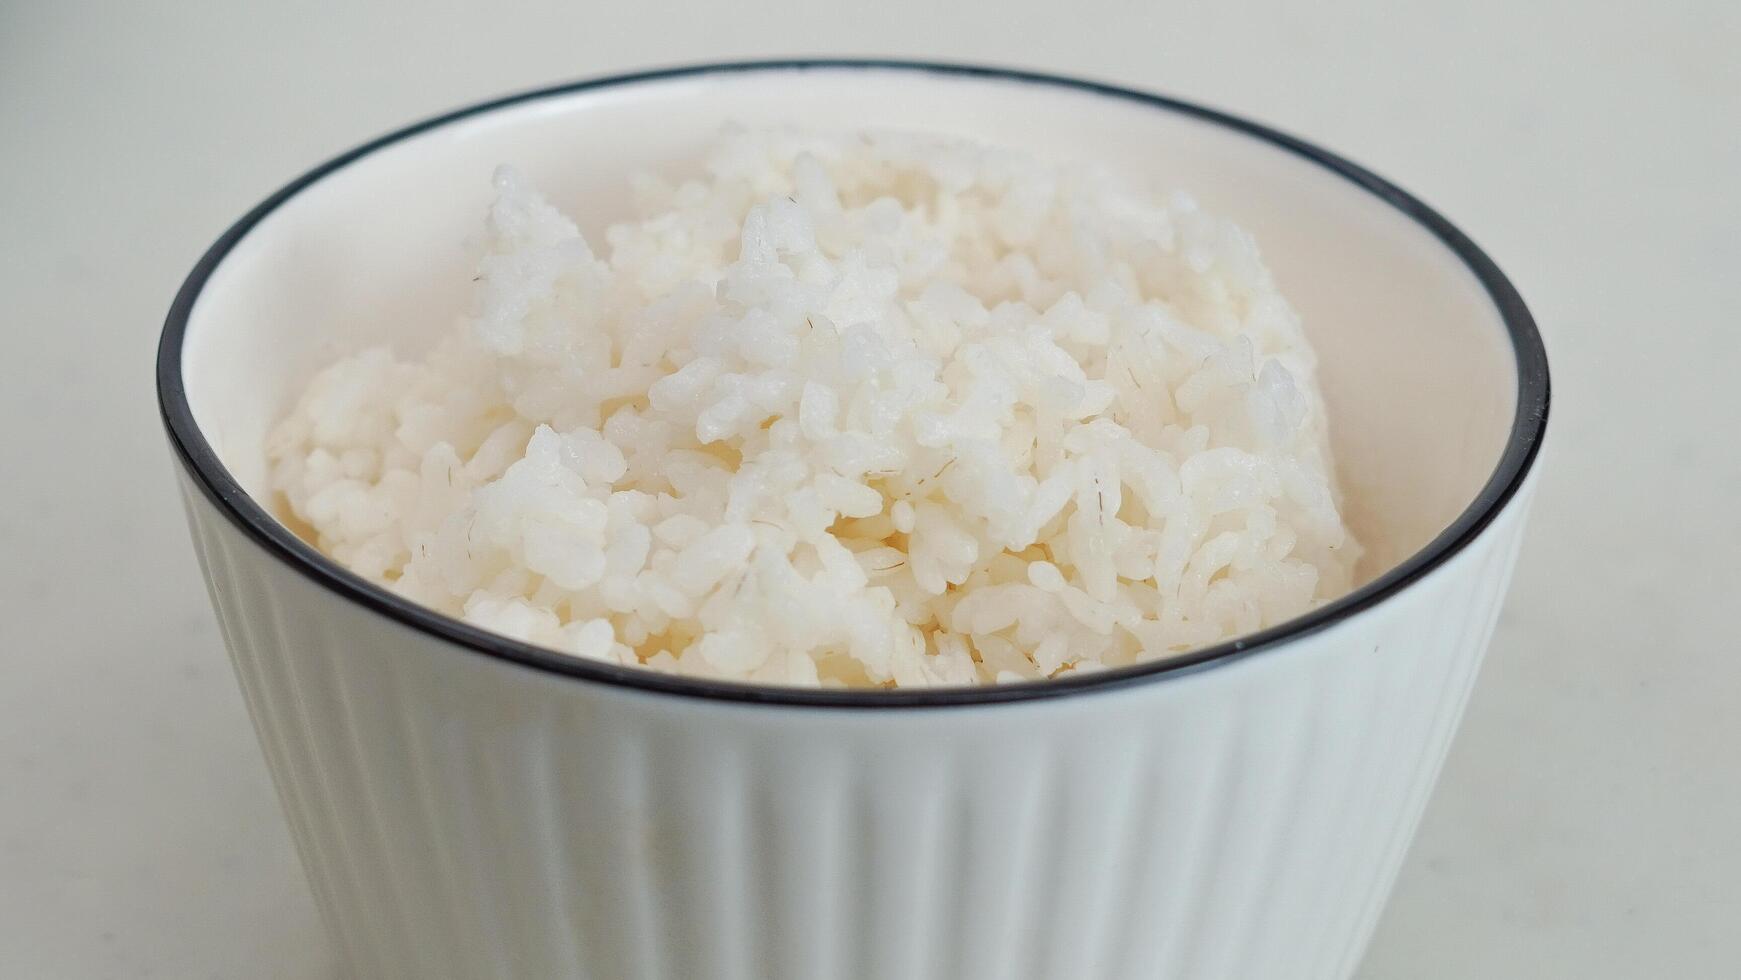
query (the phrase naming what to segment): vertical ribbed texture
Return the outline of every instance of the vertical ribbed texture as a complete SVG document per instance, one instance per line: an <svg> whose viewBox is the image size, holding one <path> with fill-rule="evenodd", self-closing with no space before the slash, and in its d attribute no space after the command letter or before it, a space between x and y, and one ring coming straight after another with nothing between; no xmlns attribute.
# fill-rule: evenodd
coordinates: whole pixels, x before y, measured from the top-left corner
<svg viewBox="0 0 1741 980"><path fill-rule="evenodd" d="M715 703L636 693L544 674L454 648L336 598L267 555L190 492L190 518L228 646L320 908L353 976L373 978L577 977L592 980L1137 980L1343 980L1357 964L1447 750L1500 606L1527 500L1520 497L1470 549L1381 606L1279 651L1183 678L1058 701L919 711L829 711Z"/></svg>

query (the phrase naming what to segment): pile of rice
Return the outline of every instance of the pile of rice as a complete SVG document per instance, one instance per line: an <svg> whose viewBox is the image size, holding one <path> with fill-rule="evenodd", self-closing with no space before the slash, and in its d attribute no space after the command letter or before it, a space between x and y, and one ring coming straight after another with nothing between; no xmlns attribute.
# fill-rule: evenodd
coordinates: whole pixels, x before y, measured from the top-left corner
<svg viewBox="0 0 1741 980"><path fill-rule="evenodd" d="M607 228L601 252L510 168L499 171L469 317L419 361L368 349L321 371L268 442L274 485L319 548L349 568L413 600L508 636L609 663L782 686L929 686L1048 678L1166 657L1286 620L1348 589L1358 551L1342 521L1311 348L1248 235L1179 195L1159 200L1092 169L1054 167L1006 150L912 134L823 135L728 129L707 157L704 177L674 184L646 175L631 182L640 219Z"/></svg>

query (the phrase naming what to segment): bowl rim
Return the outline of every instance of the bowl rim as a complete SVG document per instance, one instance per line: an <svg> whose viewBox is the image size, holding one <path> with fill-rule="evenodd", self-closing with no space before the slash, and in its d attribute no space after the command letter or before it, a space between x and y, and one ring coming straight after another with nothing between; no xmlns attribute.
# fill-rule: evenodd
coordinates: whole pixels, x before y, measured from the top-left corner
<svg viewBox="0 0 1741 980"><path fill-rule="evenodd" d="M228 228L201 257L173 299L161 336L155 367L159 408L170 441L189 479L229 522L265 551L318 585L414 630L498 660L578 680L653 694L731 702L815 708L922 708L959 707L1070 697L1171 680L1279 650L1294 641L1336 625L1401 592L1468 547L1517 494L1534 465L1545 431L1551 387L1544 343L1523 298L1494 262L1464 233L1416 197L1370 171L1321 147L1261 124L1188 101L1082 78L1006 67L902 59L800 58L691 64L584 79L507 95L434 116L388 133L328 160L277 190ZM226 469L194 420L182 375L182 350L191 314L204 286L228 254L256 225L293 196L358 159L420 134L491 112L576 93L684 78L791 71L896 71L1054 87L1142 105L1217 125L1281 148L1356 185L1420 225L1459 258L1485 289L1505 325L1517 364L1517 408L1499 463L1470 504L1429 543L1370 582L1293 620L1165 660L1058 679L969 687L905 689L816 689L777 687L693 677L585 660L487 631L402 598L344 568L298 537L254 500Z"/></svg>

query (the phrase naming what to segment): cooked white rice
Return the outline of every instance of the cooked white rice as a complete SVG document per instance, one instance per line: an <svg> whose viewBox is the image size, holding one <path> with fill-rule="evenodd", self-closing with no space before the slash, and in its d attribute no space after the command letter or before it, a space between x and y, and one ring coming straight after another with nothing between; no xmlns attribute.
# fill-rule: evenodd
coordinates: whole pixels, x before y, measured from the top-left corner
<svg viewBox="0 0 1741 980"><path fill-rule="evenodd" d="M1046 678L1165 657L1286 620L1348 589L1357 551L1340 516L1312 350L1248 235L1179 195L1160 202L1094 170L1054 168L1015 152L903 133L849 136L727 131L707 158L705 177L673 185L653 176L632 181L639 219L607 228L601 253L510 168L499 171L471 316L421 360L368 349L321 371L269 441L274 484L324 553L402 595L491 630L580 657L687 674L783 685L930 686Z"/></svg>

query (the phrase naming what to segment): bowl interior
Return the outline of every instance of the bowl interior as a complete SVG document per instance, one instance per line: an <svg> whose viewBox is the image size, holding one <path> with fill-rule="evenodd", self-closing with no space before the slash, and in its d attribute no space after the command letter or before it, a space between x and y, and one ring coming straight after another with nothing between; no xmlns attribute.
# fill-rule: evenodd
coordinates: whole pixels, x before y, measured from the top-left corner
<svg viewBox="0 0 1741 980"><path fill-rule="evenodd" d="M1362 187L1277 144L1186 113L1081 89L1010 79L891 68L769 68L663 78L545 96L474 114L380 147L305 187L255 225L215 269L189 316L181 359L188 403L203 434L240 485L272 512L262 442L314 371L344 352L379 343L411 354L450 327L466 305L471 270L466 242L477 233L491 195L490 174L499 163L514 163L592 236L626 213L627 175L640 169L685 175L723 123L922 129L967 136L1055 159L1091 161L1163 188L1181 188L1252 233L1316 345L1350 520L1368 550L1361 577L1370 579L1423 547L1468 507L1499 462L1516 408L1518 368L1499 312L1468 266L1427 229Z"/></svg>

